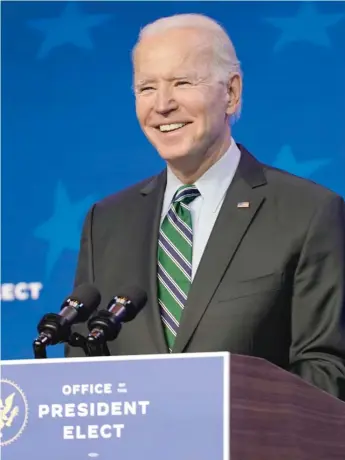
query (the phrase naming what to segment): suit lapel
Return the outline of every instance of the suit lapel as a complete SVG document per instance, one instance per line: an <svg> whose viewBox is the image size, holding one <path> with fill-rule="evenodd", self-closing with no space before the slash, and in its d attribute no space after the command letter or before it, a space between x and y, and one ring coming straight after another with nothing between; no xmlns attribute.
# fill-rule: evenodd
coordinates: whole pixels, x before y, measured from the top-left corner
<svg viewBox="0 0 345 460"><path fill-rule="evenodd" d="M190 291L174 346L173 352L178 353L182 352L186 346L209 304L224 274L244 236L260 209L265 197L263 186L266 182L261 165L240 145L242 155L238 169L225 197L222 207L204 252ZM249 202L249 207L238 207L238 204Z"/></svg>
<svg viewBox="0 0 345 460"><path fill-rule="evenodd" d="M146 229L147 233L146 241L148 258L142 261L142 270L148 274L148 287L147 292L148 298L146 315L148 320L148 326L152 333L152 337L159 353L167 353L169 352L164 333L157 296L157 248L160 224L161 212L165 189L166 181L166 171L163 171L144 187L141 191L143 200L143 205L146 211L149 222Z"/></svg>

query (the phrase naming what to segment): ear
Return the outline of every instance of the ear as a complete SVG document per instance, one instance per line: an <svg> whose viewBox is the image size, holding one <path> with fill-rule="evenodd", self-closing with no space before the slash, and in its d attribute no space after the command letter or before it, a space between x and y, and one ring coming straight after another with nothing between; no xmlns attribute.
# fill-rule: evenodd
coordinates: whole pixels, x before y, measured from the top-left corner
<svg viewBox="0 0 345 460"><path fill-rule="evenodd" d="M227 115L233 115L237 110L240 104L242 92L242 77L238 74L232 74L229 80L227 91L228 101L226 111Z"/></svg>

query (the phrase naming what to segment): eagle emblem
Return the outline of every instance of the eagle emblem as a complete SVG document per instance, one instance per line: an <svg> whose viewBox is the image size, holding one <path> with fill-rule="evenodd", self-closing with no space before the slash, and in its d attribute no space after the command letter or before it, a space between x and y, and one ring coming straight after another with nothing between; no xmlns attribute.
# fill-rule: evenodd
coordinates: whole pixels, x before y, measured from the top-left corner
<svg viewBox="0 0 345 460"><path fill-rule="evenodd" d="M5 379L1 379L0 382L1 387L0 390L0 444L1 448L10 444L11 444L19 438L23 432L28 422L28 413L29 409L26 397L23 391L15 382Z"/></svg>
<svg viewBox="0 0 345 460"><path fill-rule="evenodd" d="M19 411L19 407L17 406L13 407L15 393L11 393L5 400L4 404L1 398L0 401L0 439L3 435L2 431L4 427L9 427L12 425L14 418L18 415Z"/></svg>

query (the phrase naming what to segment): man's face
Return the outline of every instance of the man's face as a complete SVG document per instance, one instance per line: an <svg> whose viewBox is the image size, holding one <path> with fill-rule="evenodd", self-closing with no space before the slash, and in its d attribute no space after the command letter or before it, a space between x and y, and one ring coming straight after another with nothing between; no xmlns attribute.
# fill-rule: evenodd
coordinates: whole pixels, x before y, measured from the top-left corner
<svg viewBox="0 0 345 460"><path fill-rule="evenodd" d="M217 81L212 68L213 61L210 47L200 33L192 30L170 30L155 36L144 38L140 43L135 53L134 66L134 82L136 93L136 112L142 130L164 160L173 164L189 158L197 157L201 159L206 156L211 156L221 149L229 132L229 92L226 84Z"/></svg>

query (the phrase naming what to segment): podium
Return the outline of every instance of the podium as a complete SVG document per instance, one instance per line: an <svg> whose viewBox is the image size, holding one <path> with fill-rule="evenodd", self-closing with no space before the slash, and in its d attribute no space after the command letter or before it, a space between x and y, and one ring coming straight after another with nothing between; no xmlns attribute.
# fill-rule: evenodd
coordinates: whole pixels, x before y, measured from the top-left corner
<svg viewBox="0 0 345 460"><path fill-rule="evenodd" d="M261 359L225 353L204 353L138 356L1 361L0 443L2 460L19 460L41 458L49 460L116 460L291 460L345 460L345 403L310 385L299 378Z"/></svg>

